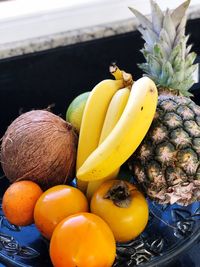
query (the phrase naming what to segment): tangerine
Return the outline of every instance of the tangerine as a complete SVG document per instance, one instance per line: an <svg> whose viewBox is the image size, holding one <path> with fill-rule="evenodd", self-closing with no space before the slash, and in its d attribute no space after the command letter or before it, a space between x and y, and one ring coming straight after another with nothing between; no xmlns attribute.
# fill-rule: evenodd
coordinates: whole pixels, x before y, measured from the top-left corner
<svg viewBox="0 0 200 267"><path fill-rule="evenodd" d="M21 181L15 182L11 184L5 192L3 196L2 203L2 207L4 214L9 222L12 224L19 226L26 226L32 224L34 221L34 208L37 201L42 194L43 192L39 186L39 185L31 181L25 180Z"/></svg>

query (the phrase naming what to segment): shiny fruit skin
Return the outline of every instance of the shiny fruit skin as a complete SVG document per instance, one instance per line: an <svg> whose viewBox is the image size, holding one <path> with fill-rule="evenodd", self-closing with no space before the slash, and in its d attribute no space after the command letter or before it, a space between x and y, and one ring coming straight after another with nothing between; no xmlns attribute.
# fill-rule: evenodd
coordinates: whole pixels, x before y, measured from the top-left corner
<svg viewBox="0 0 200 267"><path fill-rule="evenodd" d="M66 185L58 185L51 188L44 192L38 200L35 206L34 215L35 224L42 234L42 235L48 239L50 239L52 235L54 229L60 221L70 215L80 212L88 212L88 204L87 199L83 193L78 189L74 187Z"/></svg>
<svg viewBox="0 0 200 267"><path fill-rule="evenodd" d="M125 182L128 186L131 193L131 199L129 207L120 207L114 204L112 200L103 198L108 191L118 180L111 180L103 183L94 194L91 200L90 209L91 207L91 212L99 216L107 222L114 234L116 241L121 242L126 242L131 240L135 238L140 234L141 234L147 224L148 220L148 206L147 202L145 198L139 190L133 185L127 182Z"/></svg>
<svg viewBox="0 0 200 267"><path fill-rule="evenodd" d="M84 92L76 97L71 103L68 108L66 114L66 120L72 124L77 131L79 133L81 125L83 114L87 100L89 96L90 92Z"/></svg>
<svg viewBox="0 0 200 267"><path fill-rule="evenodd" d="M5 192L2 201L2 207L4 214L9 222L12 224L19 226L26 226L32 224L34 221L33 215L34 211L34 208L37 201L42 194L43 192L39 186L35 183L31 181L24 180L24 181L15 182L9 186L7 190Z"/></svg>
<svg viewBox="0 0 200 267"><path fill-rule="evenodd" d="M54 267L111 267L114 263L116 251L116 245L114 237L112 232L109 227L101 218L96 215L89 213L80 213L68 217L58 224L53 233L50 243L50 256Z"/></svg>

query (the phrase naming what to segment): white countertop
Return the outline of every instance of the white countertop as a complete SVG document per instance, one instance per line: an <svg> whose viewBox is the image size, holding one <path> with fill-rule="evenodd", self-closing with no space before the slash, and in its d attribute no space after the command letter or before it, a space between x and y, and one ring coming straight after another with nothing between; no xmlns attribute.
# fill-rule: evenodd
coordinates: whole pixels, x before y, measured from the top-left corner
<svg viewBox="0 0 200 267"><path fill-rule="evenodd" d="M148 0L75 0L71 1L67 0L33 0L29 1L25 0L16 0L14 1L0 2L0 59L6 58L23 54L35 52L85 41L96 39L132 31L137 28L137 22L135 18L128 8L129 6L133 6L143 13L150 14L150 5ZM200 17L200 0L191 0L190 6L188 12L188 17L193 19ZM173 9L184 1L181 0L156 0L160 7L164 10L167 8Z"/></svg>

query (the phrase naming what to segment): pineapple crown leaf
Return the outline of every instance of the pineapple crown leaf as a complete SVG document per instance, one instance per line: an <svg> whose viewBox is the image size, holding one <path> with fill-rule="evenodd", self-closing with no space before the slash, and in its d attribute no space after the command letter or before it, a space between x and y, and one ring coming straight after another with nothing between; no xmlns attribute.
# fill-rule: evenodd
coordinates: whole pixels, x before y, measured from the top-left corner
<svg viewBox="0 0 200 267"><path fill-rule="evenodd" d="M136 17L140 22L140 23L144 29L151 29L152 31L152 25L150 21L145 17L147 16L145 16L141 13L132 7L129 7L130 10Z"/></svg>
<svg viewBox="0 0 200 267"><path fill-rule="evenodd" d="M162 66L162 68L159 79L160 80L160 84L164 86L165 85L167 84L168 78L169 76L170 78L173 74L173 70L170 62L168 61L166 61Z"/></svg>
<svg viewBox="0 0 200 267"><path fill-rule="evenodd" d="M196 53L190 52L192 45L187 46L187 42L190 37L185 35L185 28L187 19L186 14L187 9L191 0L187 0L176 8L173 12L168 9L164 12L163 12L154 0L150 0L151 10L152 22L138 11L131 7L129 8L140 22L138 29L140 31L145 42L144 47L141 51L143 53L146 63L137 65L145 72L147 76L154 80L156 84L166 88L170 88L176 91L180 91L180 93L187 96L191 95L188 91L194 83L193 76L193 72L197 68L193 66L196 57Z"/></svg>
<svg viewBox="0 0 200 267"><path fill-rule="evenodd" d="M161 64L167 60L169 56L169 52L167 47L168 47L167 43L165 43L164 41L161 43L155 43L154 47L153 48L153 55L156 56L154 57L158 59Z"/></svg>
<svg viewBox="0 0 200 267"><path fill-rule="evenodd" d="M192 75L196 70L198 66L198 64L193 64L195 65L191 65L191 66L186 68L184 74L185 74L185 78L187 79L191 77Z"/></svg>
<svg viewBox="0 0 200 267"><path fill-rule="evenodd" d="M160 8L156 2L152 0L150 0L151 8L152 19L153 29L158 35L160 31L161 31L163 22L163 18L164 18L162 10Z"/></svg>
<svg viewBox="0 0 200 267"><path fill-rule="evenodd" d="M154 46L154 50L153 48L154 54L155 56L163 58L164 57L162 51L162 50L159 44L157 42Z"/></svg>
<svg viewBox="0 0 200 267"><path fill-rule="evenodd" d="M190 0L187 0L184 2L173 11L171 16L175 26L176 27L178 26L181 20L185 15L185 13L189 6L190 2Z"/></svg>
<svg viewBox="0 0 200 267"><path fill-rule="evenodd" d="M183 29L185 26L184 19L186 23L185 15L186 11L189 6L191 0L187 0L184 2L179 6L171 13L170 12L168 8L164 14L158 5L154 0L150 0L151 11L152 19L152 24L149 20L149 19L140 12L134 8L133 7L129 7L130 10L136 17L140 22L143 28L152 30L156 33L159 34L161 30L163 27L163 21L164 21L167 14L170 16L174 27L175 27L175 30L183 18Z"/></svg>
<svg viewBox="0 0 200 267"><path fill-rule="evenodd" d="M150 75L152 74L148 72L150 72L149 67L150 66L146 63L141 63L136 65L138 66L138 67L142 69L145 73L149 73Z"/></svg>
<svg viewBox="0 0 200 267"><path fill-rule="evenodd" d="M161 65L153 55L149 54L149 66L150 72L153 74L151 75L159 76L161 68Z"/></svg>
<svg viewBox="0 0 200 267"><path fill-rule="evenodd" d="M176 36L176 29L174 25L173 21L171 17L170 10L168 9L167 8L166 12L163 22L163 27L167 32L168 33L171 44L173 46L174 41Z"/></svg>
<svg viewBox="0 0 200 267"><path fill-rule="evenodd" d="M194 62L196 58L196 53L194 52L189 53L186 57L186 67L187 67L191 66Z"/></svg>
<svg viewBox="0 0 200 267"><path fill-rule="evenodd" d="M174 46L176 46L179 42L180 39L184 37L185 37L185 28L187 20L186 16L184 16L181 21L178 27L177 26L176 37L174 41Z"/></svg>
<svg viewBox="0 0 200 267"><path fill-rule="evenodd" d="M156 35L151 29L147 30L140 26L139 25L138 30L142 33L142 37L149 46L150 47L152 48L154 44L157 40L157 36Z"/></svg>
<svg viewBox="0 0 200 267"><path fill-rule="evenodd" d="M174 63L175 59L180 57L180 44L176 45L176 46L172 51L169 57L169 61L172 62L173 65L176 65Z"/></svg>
<svg viewBox="0 0 200 267"><path fill-rule="evenodd" d="M166 42L170 49L172 48L172 47L171 43L170 38L166 30L164 29L165 28L161 29L159 36L160 41L162 42Z"/></svg>
<svg viewBox="0 0 200 267"><path fill-rule="evenodd" d="M188 47L186 49L186 54L187 56L190 52L193 46L193 44L192 44L188 45Z"/></svg>
<svg viewBox="0 0 200 267"><path fill-rule="evenodd" d="M182 94L180 95L187 96L192 96L192 94L188 91L194 83L195 82L191 79L183 82L186 84L183 85L182 81L177 87L177 83L175 86L175 88Z"/></svg>

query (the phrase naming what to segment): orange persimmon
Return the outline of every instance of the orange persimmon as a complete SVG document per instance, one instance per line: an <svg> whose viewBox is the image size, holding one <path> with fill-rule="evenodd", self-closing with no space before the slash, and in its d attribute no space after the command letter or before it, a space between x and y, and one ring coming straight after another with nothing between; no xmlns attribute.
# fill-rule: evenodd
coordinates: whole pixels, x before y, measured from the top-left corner
<svg viewBox="0 0 200 267"><path fill-rule="evenodd" d="M67 185L58 185L53 187L52 187L44 192L38 200L35 206L34 213L34 219L36 227L38 228L42 235L48 239L50 239L54 229L59 222L68 216L80 212L84 212L88 211L88 202L86 196L78 189L74 187Z"/></svg>
<svg viewBox="0 0 200 267"><path fill-rule="evenodd" d="M120 180L111 180L103 183L97 190L94 194L91 200L90 206L91 212L99 216L107 222L114 234L116 241L121 242L125 242L135 238L143 231L147 224L149 211L147 202L145 198L142 193L138 190L136 186L126 181Z"/></svg>
<svg viewBox="0 0 200 267"><path fill-rule="evenodd" d="M116 245L114 237L112 232L108 225L98 216L90 213L89 213L80 213L68 217L61 221L55 229L52 236L50 243L50 256L54 267L111 267L114 263L116 252Z"/></svg>

